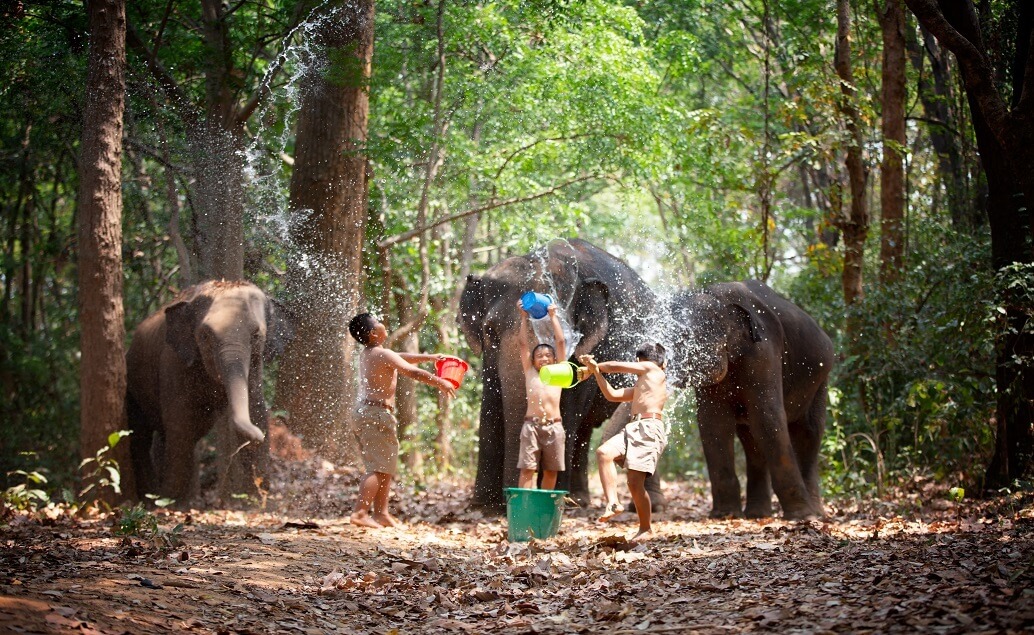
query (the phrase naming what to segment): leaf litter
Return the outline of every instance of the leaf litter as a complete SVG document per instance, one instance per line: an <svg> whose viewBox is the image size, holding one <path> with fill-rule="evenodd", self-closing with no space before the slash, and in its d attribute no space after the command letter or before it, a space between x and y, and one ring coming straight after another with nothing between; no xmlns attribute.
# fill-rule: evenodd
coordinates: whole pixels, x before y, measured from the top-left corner
<svg viewBox="0 0 1034 635"><path fill-rule="evenodd" d="M507 543L506 519L466 508L472 484L457 480L396 487L391 505L406 526L369 532L347 523L360 473L311 457L274 460L265 510L155 511L163 529L183 524L178 545L112 535L112 517L102 514L79 517L57 511L41 515L13 514L0 529L0 632L87 633L490 633L912 633L1019 633L1034 630L1034 494L1019 494L983 501L944 502L947 495L929 484L921 497L903 490L883 501L828 501L828 520L796 523L777 520L708 520L709 500L700 483L666 483L669 509L654 516L655 539L642 545L628 542L637 522L631 513L603 526L593 520L599 510L567 509L557 538Z"/></svg>

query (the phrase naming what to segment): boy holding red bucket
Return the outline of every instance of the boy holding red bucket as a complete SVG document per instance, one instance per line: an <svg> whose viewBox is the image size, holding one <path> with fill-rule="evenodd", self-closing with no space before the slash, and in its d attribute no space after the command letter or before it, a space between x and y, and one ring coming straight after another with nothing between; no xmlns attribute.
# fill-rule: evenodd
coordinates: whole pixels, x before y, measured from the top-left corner
<svg viewBox="0 0 1034 635"><path fill-rule="evenodd" d="M555 488L558 472L565 470L565 433L560 414L561 387L548 385L541 380L539 371L542 367L567 358L566 342L561 323L556 313L556 304L551 301L545 311L552 323L555 345L540 343L529 351L529 309L521 299L516 304L522 314L519 336L520 356L524 373L527 405L524 423L521 432L518 465L520 471L518 488L535 489L537 471L542 468L542 489L551 490Z"/></svg>
<svg viewBox="0 0 1034 635"><path fill-rule="evenodd" d="M459 362L464 371L467 363L457 358L444 355L413 353L398 353L382 346L388 336L386 327L368 312L354 316L349 324L349 332L364 348L360 353L358 374L359 380L358 402L355 408L355 431L367 473L360 482L359 496L350 519L351 524L371 528L399 525L398 521L388 512L388 501L392 479L397 470L399 444L397 436L397 422L394 415L396 385L399 373L437 388L448 397L454 396L459 384L456 374L456 364L447 362ZM449 372L440 377L413 364L436 362L440 372L448 365Z"/></svg>

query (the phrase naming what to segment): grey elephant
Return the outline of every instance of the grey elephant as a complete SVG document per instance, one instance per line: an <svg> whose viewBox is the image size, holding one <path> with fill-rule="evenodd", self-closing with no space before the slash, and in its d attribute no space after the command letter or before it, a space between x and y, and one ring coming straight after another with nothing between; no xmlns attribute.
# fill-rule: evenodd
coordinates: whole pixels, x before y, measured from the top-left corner
<svg viewBox="0 0 1034 635"><path fill-rule="evenodd" d="M198 463L194 447L214 427L218 428L220 493L256 491L255 478L263 475L268 457L267 410L263 395L263 363L281 352L291 332L289 323L271 299L255 285L247 282L207 281L183 290L176 298L140 323L135 330L127 354L127 387L126 402L133 464L140 498L149 493L174 498L179 506L186 505L198 492ZM238 475L236 483L226 480L231 473ZM240 467L230 471L231 458Z"/></svg>
<svg viewBox="0 0 1034 635"><path fill-rule="evenodd" d="M833 342L809 314L759 281L714 284L698 292L682 291L671 300L672 327L676 334L672 361L681 383L696 386L699 429L712 488L712 517L744 516L771 517L773 488L787 520L823 517L818 462L826 415L827 379L834 361ZM741 506L740 484L735 471L734 438L739 437L746 459L746 506Z"/></svg>
<svg viewBox="0 0 1034 635"><path fill-rule="evenodd" d="M483 386L479 430L479 453L473 505L498 511L505 508L504 487L517 487L519 437L526 408L523 373L517 341L519 330L517 299L528 289L554 296L564 317L581 337L576 346L568 348L572 360L582 353L592 353L598 360L633 359L636 347L640 345L655 305L655 296L641 278L623 261L584 240L557 240L531 254L508 258L489 269L482 277L469 276L461 297L459 323L473 351L483 357ZM618 404L605 400L595 382L584 382L563 391L561 413L566 433L566 471L560 474L557 487L570 490L572 498L583 505L589 502L587 477L588 447L592 430L611 416ZM666 504L655 476L647 482L655 509Z"/></svg>

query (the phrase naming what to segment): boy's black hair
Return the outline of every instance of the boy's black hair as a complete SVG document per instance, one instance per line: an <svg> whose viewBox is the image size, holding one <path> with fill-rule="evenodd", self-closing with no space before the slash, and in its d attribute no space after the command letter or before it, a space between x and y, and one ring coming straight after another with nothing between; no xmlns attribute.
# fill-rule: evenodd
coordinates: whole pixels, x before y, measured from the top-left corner
<svg viewBox="0 0 1034 635"><path fill-rule="evenodd" d="M357 341L365 346L368 345L368 339L375 327L376 319L371 313L365 312L355 316L350 320L348 328L349 332Z"/></svg>
<svg viewBox="0 0 1034 635"><path fill-rule="evenodd" d="M541 343L536 345L531 352L531 357L533 361L537 351L541 348L548 348L552 353L555 360L556 356L556 352L555 347L551 345L546 343Z"/></svg>
<svg viewBox="0 0 1034 635"><path fill-rule="evenodd" d="M636 356L637 360L651 361L659 366L664 367L666 352L663 346L659 343L646 343L639 347L636 352Z"/></svg>

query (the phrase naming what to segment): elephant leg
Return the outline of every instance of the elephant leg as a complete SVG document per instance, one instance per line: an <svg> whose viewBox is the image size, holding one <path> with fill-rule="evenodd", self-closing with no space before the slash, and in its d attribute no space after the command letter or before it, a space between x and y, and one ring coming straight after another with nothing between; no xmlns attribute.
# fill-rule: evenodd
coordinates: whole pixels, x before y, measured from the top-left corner
<svg viewBox="0 0 1034 635"><path fill-rule="evenodd" d="M127 419L133 432L129 439L131 460L137 487L136 492L137 499L143 500L146 494L158 492L158 478L152 454L152 447L155 441L155 424L147 418L133 398L127 396Z"/></svg>
<svg viewBox="0 0 1034 635"><path fill-rule="evenodd" d="M803 419L790 426L791 441L800 467L801 475L810 498L813 513L819 516L825 515L821 497L819 473L819 455L826 417L826 388L823 383L814 397Z"/></svg>
<svg viewBox="0 0 1034 635"><path fill-rule="evenodd" d="M567 463L568 485L570 496L580 507L587 507L590 503L590 497L588 483L588 473L589 453L593 426L586 421L577 421L574 429L570 430L566 441L568 445L567 452L568 459Z"/></svg>
<svg viewBox="0 0 1034 635"><path fill-rule="evenodd" d="M772 516L772 491L768 466L764 455L750 432L749 426L737 426L737 433L744 451L746 462L746 503L744 513L747 518L763 518Z"/></svg>
<svg viewBox="0 0 1034 635"><path fill-rule="evenodd" d="M756 442L764 454L768 464L772 486L779 500L785 518L793 520L809 518L815 515L807 489L802 478L797 459L792 448L785 412L782 402L781 390L771 389L761 389L754 395L756 407L751 413L750 428Z"/></svg>
<svg viewBox="0 0 1034 635"><path fill-rule="evenodd" d="M500 383L497 370L488 366L484 371L483 393L479 419L479 447L478 462L472 501L473 506L495 512L505 511L506 502L503 491L503 479L505 454L504 431L505 424Z"/></svg>
<svg viewBox="0 0 1034 635"><path fill-rule="evenodd" d="M198 465L195 452L196 440L192 435L188 435L184 438L171 438L165 434L163 447L161 495L176 500L176 506L182 508L188 506L197 490L196 485L198 477Z"/></svg>
<svg viewBox="0 0 1034 635"><path fill-rule="evenodd" d="M698 392L698 425L712 492L712 510L710 514L711 518L741 517L742 513L739 482L735 470L735 420L729 407L723 404L717 404L700 397Z"/></svg>

